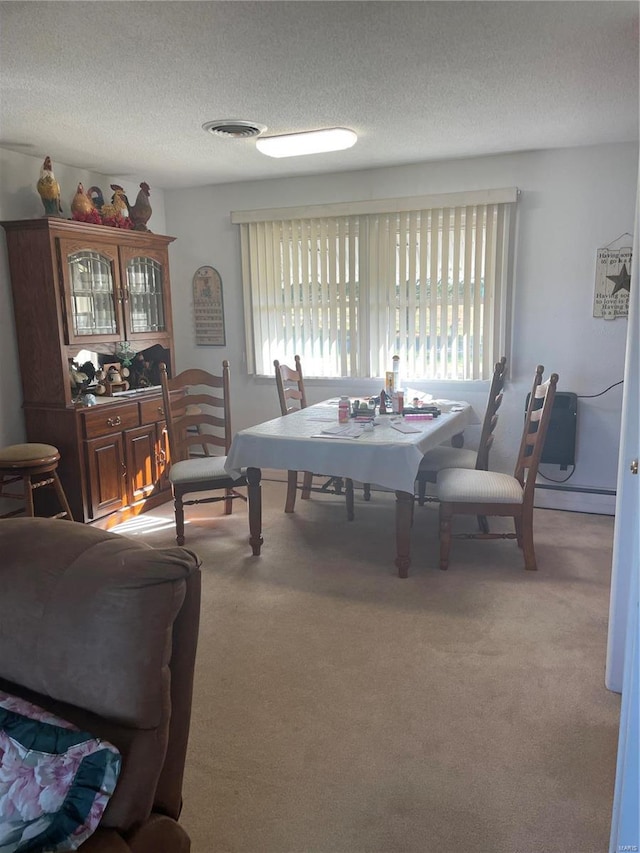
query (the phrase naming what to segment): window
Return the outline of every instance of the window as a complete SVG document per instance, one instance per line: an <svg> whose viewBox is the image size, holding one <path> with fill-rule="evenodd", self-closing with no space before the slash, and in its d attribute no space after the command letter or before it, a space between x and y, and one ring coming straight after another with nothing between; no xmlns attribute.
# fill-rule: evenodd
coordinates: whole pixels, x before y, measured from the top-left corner
<svg viewBox="0 0 640 853"><path fill-rule="evenodd" d="M383 377L395 353L400 356L406 378L462 380L491 378L494 364L506 350L509 258L509 246L518 191L511 189L438 196L264 211L233 212L231 221L240 224L249 370L257 375L272 375L274 358L282 361L300 354L308 377Z"/></svg>

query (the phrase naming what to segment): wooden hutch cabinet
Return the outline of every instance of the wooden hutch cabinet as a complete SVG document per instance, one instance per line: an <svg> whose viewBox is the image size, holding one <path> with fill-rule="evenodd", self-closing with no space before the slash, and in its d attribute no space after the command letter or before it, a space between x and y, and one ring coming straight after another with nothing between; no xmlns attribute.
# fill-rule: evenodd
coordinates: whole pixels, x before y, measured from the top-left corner
<svg viewBox="0 0 640 853"><path fill-rule="evenodd" d="M101 518L108 526L168 499L170 493L167 473L168 447L158 368L159 361L166 361L170 374L174 373L168 247L171 237L45 217L37 220L5 222L22 383L27 440L54 444L61 452L59 472L76 521L93 522ZM77 401L70 375L70 361L88 359L98 366L122 361L122 352L137 356L145 368L144 379L134 378L131 389L112 396L98 396L95 407Z"/></svg>

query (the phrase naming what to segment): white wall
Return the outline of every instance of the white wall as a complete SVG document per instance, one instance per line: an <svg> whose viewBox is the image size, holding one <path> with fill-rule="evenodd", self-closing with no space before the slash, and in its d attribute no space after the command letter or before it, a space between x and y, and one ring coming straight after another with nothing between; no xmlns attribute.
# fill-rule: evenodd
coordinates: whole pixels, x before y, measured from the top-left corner
<svg viewBox="0 0 640 853"><path fill-rule="evenodd" d="M560 389L581 394L594 394L622 378L627 320L606 321L592 318L596 250L633 227L637 179L638 145L626 144L527 153L280 180L217 185L198 189L161 192L152 188L152 230L178 237L170 248L177 369L193 366L217 368L225 357L232 363L233 425L236 430L279 414L273 382L248 377L244 357L244 332L240 260L239 229L230 222L230 210L366 199L511 186L522 189L519 213L510 375L491 462L499 470L511 471L519 440L524 402L537 362L560 374ZM567 485L599 489L615 489L620 422L621 391L618 387L596 400L580 400L576 472ZM0 230L0 354L0 446L24 439L19 376L4 234ZM40 217L43 209L35 188L42 159L0 149L0 220ZM201 265L213 265L223 279L227 347L199 347L195 346L191 291L193 273ZM78 182L101 185L106 198L109 182L119 182L133 198L143 175L135 179L109 177L54 163L54 171L62 187L66 216ZM597 511L611 511L613 501L597 495L539 493L541 503ZM430 383L421 386L439 396L465 397L481 415L486 401L486 383L465 383L464 387ZM335 384L308 382L309 400L320 400L338 392ZM361 394L379 391L380 381L339 383L346 392ZM554 466L543 466L543 472L558 480L567 475ZM35 355L30 369L45 370ZM467 432L470 447L478 433L472 429ZM281 360L291 359L294 353L283 353Z"/></svg>
<svg viewBox="0 0 640 853"><path fill-rule="evenodd" d="M0 446L21 442L25 439L17 345L13 317L13 306L4 230L0 228L0 350L2 365L0 372ZM0 221L40 218L45 212L36 188L44 158L25 155L0 148ZM111 197L110 183L117 183L124 187L131 201L135 200L142 177L138 179L113 177L54 162L53 170L61 189L62 217L71 218L70 204L80 181L86 190L92 186L100 186L106 201ZM151 201L153 213L147 227L158 233L165 233L164 195L151 187ZM28 369L46 372L47 366L39 363L36 352Z"/></svg>
<svg viewBox="0 0 640 853"><path fill-rule="evenodd" d="M510 376L494 446L492 466L510 472L519 442L525 398L537 363L560 374L559 389L584 394L595 394L623 377L627 319L608 321L592 318L596 250L633 228L637 177L638 147L632 143L488 157L292 179L228 184L166 192L167 228L177 239L172 248L173 304L177 369L194 365L216 369L224 358L231 360L234 429L240 429L279 414L273 383L248 377L244 354L239 228L230 223L230 211L236 210L514 186L522 190L519 213ZM577 469L567 486L615 490L620 422L621 388L617 388L596 399L579 401ZM192 275L200 265L214 265L223 280L227 347L197 347L194 342L191 290ZM613 499L600 496L539 491L539 503L598 512L613 510ZM466 397L481 415L486 401L486 384L458 386L430 383L422 386L440 396ZM307 383L311 402L336 394L337 386L319 382ZM345 390L356 395L379 390L380 382L341 382ZM560 481L567 475L555 466L543 466L542 472ZM281 361L292 359L292 353L282 353ZM469 445L476 436L469 432Z"/></svg>

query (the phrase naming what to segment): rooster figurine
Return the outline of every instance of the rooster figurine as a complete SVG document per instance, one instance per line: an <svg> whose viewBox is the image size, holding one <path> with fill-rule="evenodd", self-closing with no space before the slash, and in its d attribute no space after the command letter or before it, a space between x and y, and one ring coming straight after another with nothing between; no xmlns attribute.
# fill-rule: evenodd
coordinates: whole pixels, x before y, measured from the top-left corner
<svg viewBox="0 0 640 853"><path fill-rule="evenodd" d="M128 217L128 209L129 207L127 198L123 188L118 185L113 184L109 186L114 191L110 204L103 204L102 209L102 213L103 219L115 220L119 219L123 220Z"/></svg>
<svg viewBox="0 0 640 853"><path fill-rule="evenodd" d="M91 186L87 192L87 196L91 199L93 206L97 211L101 211L104 204L104 200L102 192L100 188L96 186Z"/></svg>
<svg viewBox="0 0 640 853"><path fill-rule="evenodd" d="M60 216L62 209L60 198L60 187L54 175L51 160L47 155L40 172L40 177L37 183L37 190L42 200L45 210L45 216Z"/></svg>
<svg viewBox="0 0 640 853"><path fill-rule="evenodd" d="M142 182L134 205L129 207L129 215L133 223L134 230L145 231L149 230L146 225L152 213L152 209L149 200L150 190L149 186L146 182Z"/></svg>
<svg viewBox="0 0 640 853"><path fill-rule="evenodd" d="M74 218L81 218L89 214L94 210L94 206L89 196L85 193L84 188L82 183L78 183L77 190L71 202L71 211Z"/></svg>

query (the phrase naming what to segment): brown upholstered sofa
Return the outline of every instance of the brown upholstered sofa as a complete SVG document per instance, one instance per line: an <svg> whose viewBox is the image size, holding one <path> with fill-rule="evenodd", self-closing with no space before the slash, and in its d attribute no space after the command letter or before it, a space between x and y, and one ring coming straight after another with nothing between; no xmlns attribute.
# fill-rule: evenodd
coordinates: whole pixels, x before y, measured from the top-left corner
<svg viewBox="0 0 640 853"><path fill-rule="evenodd" d="M38 704L90 733L113 742L124 758L118 783L97 830L79 849L84 853L188 853L190 838L178 822L189 725L200 603L200 577L198 557L183 548L154 549L138 541L73 522L38 518L0 520L0 689Z"/></svg>

